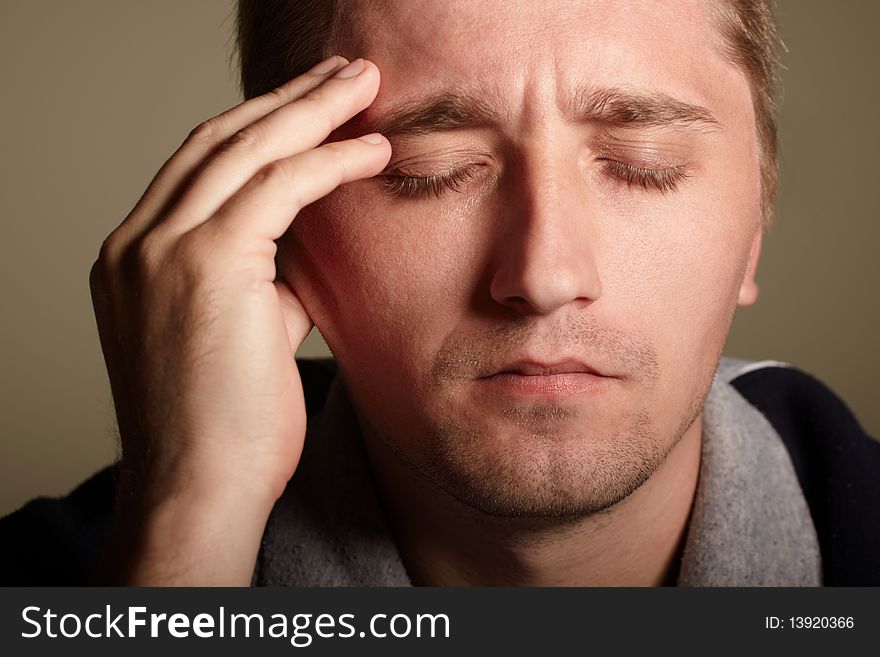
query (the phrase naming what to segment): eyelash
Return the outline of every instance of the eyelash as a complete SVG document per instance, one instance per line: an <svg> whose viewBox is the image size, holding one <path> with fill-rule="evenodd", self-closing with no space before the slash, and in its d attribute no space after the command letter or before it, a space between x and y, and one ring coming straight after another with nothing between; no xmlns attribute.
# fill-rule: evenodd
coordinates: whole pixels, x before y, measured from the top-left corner
<svg viewBox="0 0 880 657"><path fill-rule="evenodd" d="M661 168L648 168L624 163L617 160L607 159L600 159L606 171L613 177L625 183L629 189L635 184L646 190L653 189L665 194L676 190L679 184L689 176L686 166L680 165Z"/></svg>
<svg viewBox="0 0 880 657"><path fill-rule="evenodd" d="M470 180L475 175L474 166L445 173L423 176L387 175L382 177L386 192L393 197L420 198L432 194L436 197L440 197L447 190L460 192L460 186Z"/></svg>
<svg viewBox="0 0 880 657"><path fill-rule="evenodd" d="M449 172L424 176L389 175L381 176L387 194L394 198L401 197L413 199L433 195L438 198L448 190L460 192L460 186L475 176L475 166ZM686 167L681 165L662 168L645 168L606 158L599 158L607 174L631 187L635 185L647 190L653 189L665 194L676 190L678 185L689 176Z"/></svg>

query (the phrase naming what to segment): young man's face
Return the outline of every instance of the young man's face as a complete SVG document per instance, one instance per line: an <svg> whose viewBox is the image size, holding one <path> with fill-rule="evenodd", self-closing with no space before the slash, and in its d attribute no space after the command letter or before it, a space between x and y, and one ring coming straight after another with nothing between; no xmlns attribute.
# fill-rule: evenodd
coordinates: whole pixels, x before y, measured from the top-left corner
<svg viewBox="0 0 880 657"><path fill-rule="evenodd" d="M749 88L744 74L723 58L723 45L705 1L645 2L438 1L362 3L340 51L350 59L363 56L377 65L383 78L376 101L333 138L354 136L399 109L454 94L462 102L446 103L445 121L461 127L388 137L393 148L389 176L437 176L419 196L418 182L375 178L348 184L302 211L281 247L278 265L327 339L369 434L381 438L411 467L463 501L491 513L526 516L583 513L607 507L633 491L653 472L698 414L709 387L737 303L754 301L753 269L760 243L761 200L758 144ZM481 123L467 122L472 103L483 108ZM455 188L443 187L442 177L455 175Z"/></svg>

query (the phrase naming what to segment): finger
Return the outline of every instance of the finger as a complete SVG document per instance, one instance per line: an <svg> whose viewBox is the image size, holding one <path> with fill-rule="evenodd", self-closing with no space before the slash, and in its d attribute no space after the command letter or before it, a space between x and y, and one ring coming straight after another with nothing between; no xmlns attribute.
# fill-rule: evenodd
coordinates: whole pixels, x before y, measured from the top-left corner
<svg viewBox="0 0 880 657"><path fill-rule="evenodd" d="M171 232L178 234L185 232L208 219L235 193L259 171L270 163L287 158L318 146L334 130L370 104L378 92L380 73L374 64L356 59L351 65L363 62L363 69L353 77L332 77L318 88L295 101L279 108L237 133L209 159L165 221Z"/></svg>
<svg viewBox="0 0 880 657"><path fill-rule="evenodd" d="M279 298L282 315L286 328L292 356L293 357L306 338L314 325L308 314L286 280L280 279L274 282Z"/></svg>
<svg viewBox="0 0 880 657"><path fill-rule="evenodd" d="M192 131L184 142L161 168L130 214L117 229L123 241L130 241L150 229L161 217L170 205L190 182L193 174L210 153L237 132L280 107L301 97L317 87L337 71L349 63L347 59L337 54L320 63L304 74L296 77L270 92L250 99L202 123Z"/></svg>
<svg viewBox="0 0 880 657"><path fill-rule="evenodd" d="M278 239L287 231L299 210L329 193L341 184L376 175L384 169L390 159L391 147L384 137L375 133L359 138L329 143L266 166L223 206L216 216L201 226L207 231L216 231L217 235L241 245L248 238ZM364 139L375 138L379 143L371 143Z"/></svg>

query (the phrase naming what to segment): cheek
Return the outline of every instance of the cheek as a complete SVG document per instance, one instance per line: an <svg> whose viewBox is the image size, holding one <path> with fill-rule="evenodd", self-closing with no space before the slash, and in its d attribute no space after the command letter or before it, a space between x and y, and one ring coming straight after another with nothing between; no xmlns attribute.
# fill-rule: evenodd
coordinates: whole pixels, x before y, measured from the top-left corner
<svg viewBox="0 0 880 657"><path fill-rule="evenodd" d="M619 208L615 218L605 222L604 237L609 256L605 285L608 301L615 308L610 311L652 339L667 370L699 371L714 365L725 340L734 311L755 228L760 218L760 189L751 171L726 170L719 162L715 169L707 170L701 179L679 194L634 201L624 210Z"/></svg>
<svg viewBox="0 0 880 657"><path fill-rule="evenodd" d="M474 239L463 231L450 230L448 220L428 214L415 203L412 211L385 215L365 208L381 207L364 195L354 189L340 190L302 210L289 233L279 243L278 266L295 291L343 367L370 367L380 362L402 374L428 360L446 335L459 321L466 311L471 283L468 279L468 245Z"/></svg>

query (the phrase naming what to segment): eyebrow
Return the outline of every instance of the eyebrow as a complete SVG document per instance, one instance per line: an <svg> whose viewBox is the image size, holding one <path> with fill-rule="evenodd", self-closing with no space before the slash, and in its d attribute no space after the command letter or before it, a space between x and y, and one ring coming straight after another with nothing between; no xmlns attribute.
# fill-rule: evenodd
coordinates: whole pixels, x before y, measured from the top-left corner
<svg viewBox="0 0 880 657"><path fill-rule="evenodd" d="M509 115L506 105L496 96L492 104L487 103L483 98L455 91L444 91L410 101L404 101L378 116L372 113L372 107L361 113L356 132L360 134L379 132L388 138L403 136L415 136L463 128L484 127L502 123L505 115ZM502 107L501 112L494 107Z"/></svg>
<svg viewBox="0 0 880 657"><path fill-rule="evenodd" d="M720 123L708 109L702 106L682 101L662 93L641 93L625 91L620 89L582 89L563 105L563 111L567 116L584 121L593 121L621 126L663 127L680 128L695 126L706 128L720 128Z"/></svg>
<svg viewBox="0 0 880 657"><path fill-rule="evenodd" d="M720 123L707 108L679 100L662 93L643 93L614 88L582 88L564 103L561 109L569 120L579 123L593 122L618 127L652 127L712 129L720 127ZM441 92L412 101L406 101L377 116L368 109L359 116L358 132L380 132L388 138L407 136L418 136L440 131L498 125L511 113L499 95L491 96L491 104L484 98L452 90Z"/></svg>

